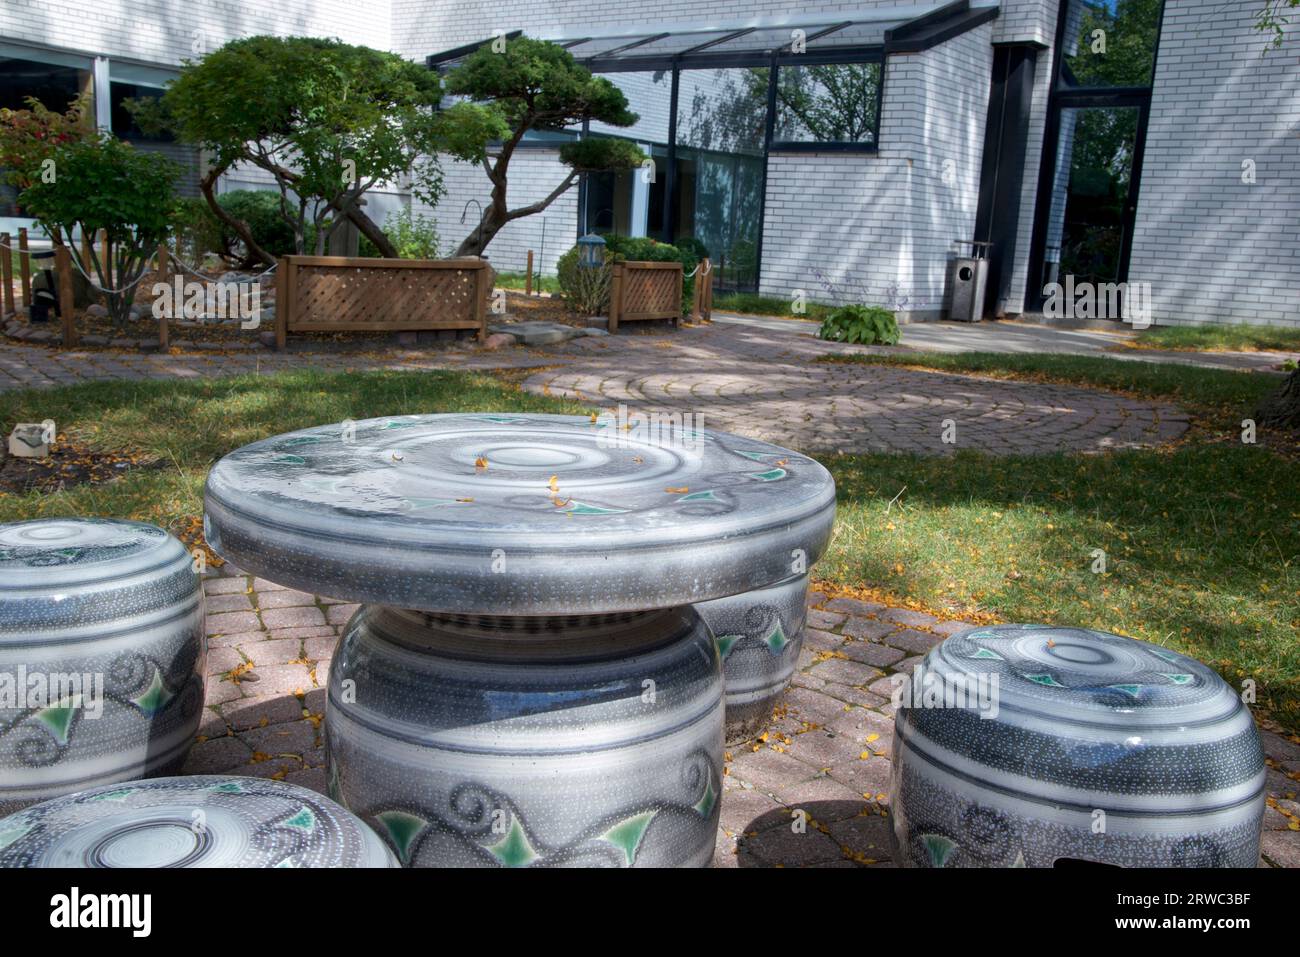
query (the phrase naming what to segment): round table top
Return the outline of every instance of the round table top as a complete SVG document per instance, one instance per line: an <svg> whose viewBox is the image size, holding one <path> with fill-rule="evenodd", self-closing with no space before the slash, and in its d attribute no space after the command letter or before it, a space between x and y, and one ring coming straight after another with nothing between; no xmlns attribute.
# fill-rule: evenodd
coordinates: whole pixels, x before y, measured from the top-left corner
<svg viewBox="0 0 1300 957"><path fill-rule="evenodd" d="M210 546L243 569L288 586L337 598L451 613L528 615L587 614L666 607L744 592L806 572L828 542L836 504L833 478L818 462L785 449L730 434L603 415L589 417L534 414L441 414L383 418L319 427L270 438L231 452L210 471L205 492L205 530Z"/></svg>
<svg viewBox="0 0 1300 957"><path fill-rule="evenodd" d="M57 642L66 640L72 633L109 634L104 622L125 618L134 619L136 628L144 625L139 616L194 603L200 586L189 555L179 541L156 526L127 520L59 518L35 520L0 525L0 646L31 642L34 636Z"/></svg>
<svg viewBox="0 0 1300 957"><path fill-rule="evenodd" d="M303 787L269 779L202 775L160 778L101 786L37 804L0 820L0 867L62 867L85 868L150 867L397 867L397 861L375 833L357 817L333 801Z"/></svg>

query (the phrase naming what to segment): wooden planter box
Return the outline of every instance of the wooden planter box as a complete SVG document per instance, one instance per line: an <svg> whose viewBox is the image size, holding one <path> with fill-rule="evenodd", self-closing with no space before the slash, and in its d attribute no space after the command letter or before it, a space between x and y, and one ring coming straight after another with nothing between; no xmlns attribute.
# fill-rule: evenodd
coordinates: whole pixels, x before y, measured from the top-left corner
<svg viewBox="0 0 1300 957"><path fill-rule="evenodd" d="M612 334L616 332L620 322L656 319L672 319L675 326L680 324L683 281L683 268L681 262L615 262L612 266L608 331Z"/></svg>
<svg viewBox="0 0 1300 957"><path fill-rule="evenodd" d="M492 291L494 274L486 260L471 258L444 260L414 260L291 255L280 258L277 272L276 347L283 350L288 332L379 332L477 329L481 341L486 338L487 303Z"/></svg>

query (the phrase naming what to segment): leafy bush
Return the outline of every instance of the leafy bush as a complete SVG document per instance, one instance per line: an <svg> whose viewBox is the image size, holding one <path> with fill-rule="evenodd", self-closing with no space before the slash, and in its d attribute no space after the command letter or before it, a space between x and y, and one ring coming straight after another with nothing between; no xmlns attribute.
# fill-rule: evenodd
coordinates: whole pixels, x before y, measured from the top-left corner
<svg viewBox="0 0 1300 957"><path fill-rule="evenodd" d="M115 287L123 291L108 295L108 308L117 328L125 324L135 293L135 286L158 245L168 233L174 204L173 185L180 167L159 154L140 152L120 140L107 136L96 139L64 142L51 153L58 175L49 182L39 181L23 190L20 203L34 215L50 237L71 247L74 230L84 236L104 232L111 243L113 281L95 249L90 250L90 263L82 266L103 290Z"/></svg>
<svg viewBox="0 0 1300 957"><path fill-rule="evenodd" d="M294 253L296 249L293 229L283 216L279 192L256 190L235 190L219 195L218 202L224 210L247 224L256 242L269 253L277 257ZM221 253L228 259L240 262L241 268L250 268L259 260L240 252L240 240L234 232L223 225ZM312 248L314 242L308 241L304 248Z"/></svg>
<svg viewBox="0 0 1300 957"><path fill-rule="evenodd" d="M860 344L873 344L896 345L901 336L894 314L881 307L855 304L837 308L824 318L818 333L819 337L826 340Z"/></svg>
<svg viewBox="0 0 1300 957"><path fill-rule="evenodd" d="M429 217L413 214L410 209L405 207L398 212L389 215L382 227L402 259L437 259L439 254L439 238L436 221ZM380 257L381 253L367 237L362 235L359 242L359 255L365 257Z"/></svg>
<svg viewBox="0 0 1300 957"><path fill-rule="evenodd" d="M27 109L0 109L0 177L21 191L40 181L49 179L54 170L47 163L61 146L97 139L94 123L94 111L89 93L81 93L63 114L49 110L35 97L26 97Z"/></svg>
<svg viewBox="0 0 1300 957"><path fill-rule="evenodd" d="M694 237L683 237L676 240L675 244L679 249L691 252L695 257L697 261L706 258L710 258L710 252L708 247L700 240Z"/></svg>
<svg viewBox="0 0 1300 957"><path fill-rule="evenodd" d="M557 276L562 296L567 304L577 313L588 316L601 314L608 309L611 283L611 269L608 261L599 268L583 267L579 265L579 250L576 245L560 257L557 263Z"/></svg>
<svg viewBox="0 0 1300 957"><path fill-rule="evenodd" d="M182 197L177 199L172 215L172 232L176 241L178 254L188 262L199 263L207 253L221 253L225 251L224 238L224 225L214 216L205 199L192 197Z"/></svg>

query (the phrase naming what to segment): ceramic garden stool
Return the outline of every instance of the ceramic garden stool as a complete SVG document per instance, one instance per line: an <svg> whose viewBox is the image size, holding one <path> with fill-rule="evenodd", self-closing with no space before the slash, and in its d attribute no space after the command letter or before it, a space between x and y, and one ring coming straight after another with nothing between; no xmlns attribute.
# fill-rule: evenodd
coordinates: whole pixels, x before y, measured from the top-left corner
<svg viewBox="0 0 1300 957"><path fill-rule="evenodd" d="M812 460L760 442L699 429L623 430L612 416L432 415L369 420L275 437L238 450L217 463L207 479L205 522L209 544L243 569L288 586L365 604L348 625L330 667L325 727L331 794L374 827L409 865L703 865L712 858L721 794L724 717L722 670L717 645L692 603L744 593L787 578L797 562L809 567L825 548L833 521L834 487L828 472Z"/></svg>
<svg viewBox="0 0 1300 957"><path fill-rule="evenodd" d="M695 608L715 635L723 661L726 710L726 744L730 746L750 741L765 727L793 675L802 645L807 606L808 576L800 575L774 585L736 596L699 603Z"/></svg>
<svg viewBox="0 0 1300 957"><path fill-rule="evenodd" d="M33 803L99 785L167 773L180 767L202 718L206 649L203 590L184 545L160 529L143 523L98 519L51 519L0 525L0 813L8 814Z"/></svg>
<svg viewBox="0 0 1300 957"><path fill-rule="evenodd" d="M1253 719L1235 692L1213 671L1191 658L1131 638L1083 629L1004 624L959 632L929 652L902 693L896 719L891 789L895 862L912 866L1053 866L1064 859L1131 867L1253 867L1258 866L1266 768Z"/></svg>
<svg viewBox="0 0 1300 957"><path fill-rule="evenodd" d="M238 776L183 776L105 785L38 804L0 820L0 867L106 868L127 867L226 867L230 868L319 867L398 867L398 862L378 836L354 815L316 792L281 781Z"/></svg>

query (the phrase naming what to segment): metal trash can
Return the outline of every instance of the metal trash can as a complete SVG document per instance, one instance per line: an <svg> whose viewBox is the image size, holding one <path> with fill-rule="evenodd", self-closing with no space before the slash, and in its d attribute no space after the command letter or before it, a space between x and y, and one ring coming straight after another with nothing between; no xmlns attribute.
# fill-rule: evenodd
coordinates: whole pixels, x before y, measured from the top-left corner
<svg viewBox="0 0 1300 957"><path fill-rule="evenodd" d="M955 258L950 264L948 284L950 300L949 319L953 321L976 322L982 320L988 269L986 250L990 243L958 241L972 247L972 255Z"/></svg>

